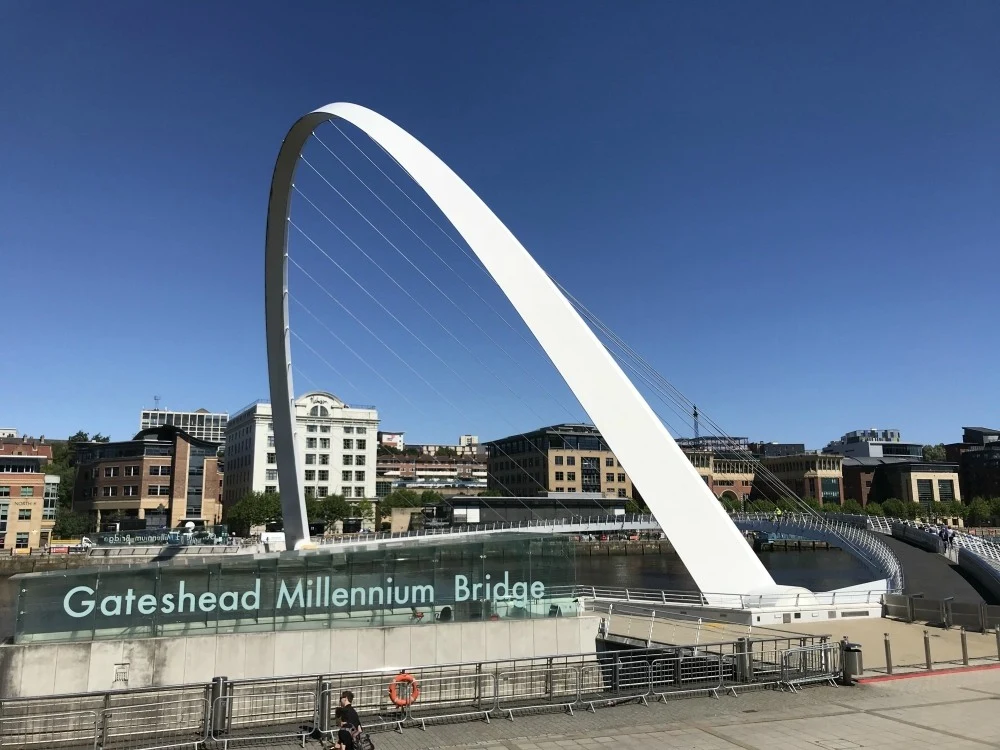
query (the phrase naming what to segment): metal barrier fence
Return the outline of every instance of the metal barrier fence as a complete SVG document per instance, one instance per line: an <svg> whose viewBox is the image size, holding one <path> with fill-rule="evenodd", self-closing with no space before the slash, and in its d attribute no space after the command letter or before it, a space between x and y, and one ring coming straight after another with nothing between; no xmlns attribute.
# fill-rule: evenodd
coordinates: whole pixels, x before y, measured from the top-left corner
<svg viewBox="0 0 1000 750"><path fill-rule="evenodd" d="M949 628L957 626L962 627L969 631L988 632L1000 627L1000 605L992 605L981 603L955 602L951 597L944 599L932 599L921 596L911 596L899 594L885 595L883 602L883 616L901 620L907 622L924 622Z"/></svg>
<svg viewBox="0 0 1000 750"><path fill-rule="evenodd" d="M513 719L517 712L560 709L571 712L580 707L592 710L620 703L698 694L717 696L720 691L756 686L796 685L822 678L821 664L835 671L840 661L833 655L824 662L811 652L834 654L828 636L799 636L786 638L750 639L686 646L653 645L649 647L543 657L425 666L406 670L419 684L420 696L412 705L399 707L389 699L388 686L399 674L399 670L375 670L341 674L246 680L214 679L212 683L25 699L0 700L0 747L44 747L103 750L161 750L235 745L252 742L304 741L311 735L331 736L335 731L335 711L342 693L350 690L367 732L423 726L438 720L487 720L500 716Z"/></svg>
<svg viewBox="0 0 1000 750"><path fill-rule="evenodd" d="M780 685L796 692L799 686L823 681L835 686L835 680L841 669L841 645L834 643L790 649L782 652L781 675Z"/></svg>

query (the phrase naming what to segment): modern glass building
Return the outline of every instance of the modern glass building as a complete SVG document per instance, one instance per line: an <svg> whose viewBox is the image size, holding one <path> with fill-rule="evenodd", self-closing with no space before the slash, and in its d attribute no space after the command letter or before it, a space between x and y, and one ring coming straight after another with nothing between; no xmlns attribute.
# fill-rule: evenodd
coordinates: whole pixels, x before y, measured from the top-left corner
<svg viewBox="0 0 1000 750"><path fill-rule="evenodd" d="M567 537L510 535L462 542L449 541L360 549L242 555L199 566L163 564L122 570L86 569L69 572L15 575L18 596L15 642L73 641L305 629L412 626L461 621L537 618L577 614L573 544Z"/></svg>

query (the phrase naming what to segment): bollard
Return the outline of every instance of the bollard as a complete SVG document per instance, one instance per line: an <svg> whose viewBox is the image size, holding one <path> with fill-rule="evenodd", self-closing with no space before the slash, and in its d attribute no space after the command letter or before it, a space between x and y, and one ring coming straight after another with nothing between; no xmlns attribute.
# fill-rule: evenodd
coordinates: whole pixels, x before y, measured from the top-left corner
<svg viewBox="0 0 1000 750"><path fill-rule="evenodd" d="M996 626L995 633L997 645L998 660L1000 660L1000 626Z"/></svg>
<svg viewBox="0 0 1000 750"><path fill-rule="evenodd" d="M930 637L928 632L927 630L923 631L926 668L928 670L933 670L933 665L931 653Z"/></svg>
<svg viewBox="0 0 1000 750"><path fill-rule="evenodd" d="M884 642L886 665L887 675L893 675L893 666L891 654L891 646L889 633L884 633Z"/></svg>
<svg viewBox="0 0 1000 750"><path fill-rule="evenodd" d="M228 703L225 699L225 689L227 682L227 677L214 677L211 683L211 734L215 736L223 733L226 728L226 721L228 710Z"/></svg>
<svg viewBox="0 0 1000 750"><path fill-rule="evenodd" d="M333 686L331 682L325 681L321 681L320 686L319 713L318 729L323 737L330 731L330 721Z"/></svg>
<svg viewBox="0 0 1000 750"><path fill-rule="evenodd" d="M960 636L962 655L963 666L969 666L969 657L967 637L967 633L964 627L961 627Z"/></svg>

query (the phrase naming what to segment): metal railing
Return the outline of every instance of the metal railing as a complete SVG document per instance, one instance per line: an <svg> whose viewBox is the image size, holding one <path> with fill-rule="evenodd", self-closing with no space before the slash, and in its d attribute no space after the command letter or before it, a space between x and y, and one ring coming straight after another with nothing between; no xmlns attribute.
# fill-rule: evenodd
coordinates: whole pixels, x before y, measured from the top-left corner
<svg viewBox="0 0 1000 750"><path fill-rule="evenodd" d="M990 632L1000 626L1000 605L993 605L982 603L955 602L953 598L937 599L927 598L921 595L913 596L898 594L885 595L883 606L883 616L910 622L922 622L949 628L959 626L969 631Z"/></svg>
<svg viewBox="0 0 1000 750"><path fill-rule="evenodd" d="M342 674L247 680L214 679L212 683L47 697L0 700L0 747L59 747L104 750L160 750L285 741L303 742L311 735L331 736L334 731L334 714L341 692L351 690L366 731L422 727L439 720L488 720L502 716L512 719L520 711L594 709L626 702L698 694L717 696L720 691L808 682L821 677L816 660L785 655L831 646L828 636L802 636L791 638L744 639L692 646L655 645L645 648L416 667L407 670L421 688L418 700L402 708L389 701L388 690L399 670L373 670ZM832 657L826 664L833 671L838 664Z"/></svg>
<svg viewBox="0 0 1000 750"><path fill-rule="evenodd" d="M838 541L858 558L877 578L886 580L888 591L902 591L904 582L902 566L889 546L875 534L850 522L803 514L785 513L780 515L763 513L735 513L730 516L738 527L745 530L798 532L810 537L828 541Z"/></svg>
<svg viewBox="0 0 1000 750"><path fill-rule="evenodd" d="M788 594L742 594L727 592L709 592L603 587L578 585L571 587L551 587L548 591L553 598L559 597L586 598L601 602L628 602L640 604L681 605L741 609L765 607L792 607L818 605L879 604L886 592L886 588L825 592L812 592Z"/></svg>

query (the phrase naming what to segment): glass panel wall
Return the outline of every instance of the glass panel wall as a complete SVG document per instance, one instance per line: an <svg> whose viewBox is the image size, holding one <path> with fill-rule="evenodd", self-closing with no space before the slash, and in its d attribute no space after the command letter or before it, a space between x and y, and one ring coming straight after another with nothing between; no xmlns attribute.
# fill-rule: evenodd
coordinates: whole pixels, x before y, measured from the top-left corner
<svg viewBox="0 0 1000 750"><path fill-rule="evenodd" d="M19 592L15 642L83 640L342 627L419 626L440 622L577 615L573 592L575 577L572 542L564 537L520 536L485 537L473 542L436 542L343 551L319 551L232 556L218 562L196 565L161 564L139 568L27 574L13 577Z"/></svg>

